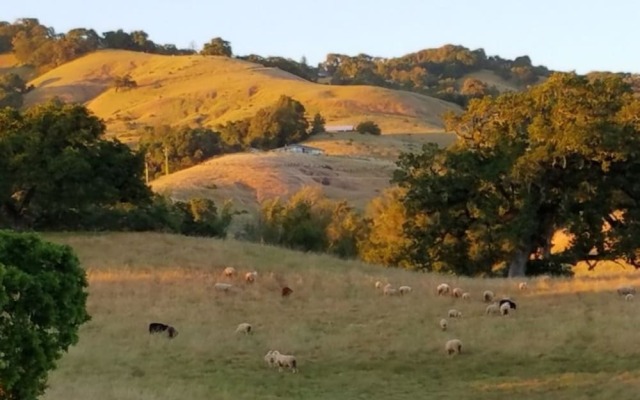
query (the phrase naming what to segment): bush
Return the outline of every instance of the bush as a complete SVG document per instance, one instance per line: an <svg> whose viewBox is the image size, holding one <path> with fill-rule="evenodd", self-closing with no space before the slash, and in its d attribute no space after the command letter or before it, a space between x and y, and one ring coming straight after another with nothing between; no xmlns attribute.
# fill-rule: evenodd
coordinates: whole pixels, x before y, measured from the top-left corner
<svg viewBox="0 0 640 400"><path fill-rule="evenodd" d="M48 372L56 367L56 362L70 346L77 343L79 326L91 319L86 311L87 283L84 270L80 267L78 259L70 247L45 242L34 234L17 233L10 231L0 231L0 307L3 311L0 317L0 380L1 384L0 399L17 399L30 400L35 399L44 392Z"/></svg>
<svg viewBox="0 0 640 400"><path fill-rule="evenodd" d="M364 121L359 123L356 127L356 131L360 133L361 134L366 134L379 135L381 134L381 130L377 124L375 122L368 120L369 121Z"/></svg>

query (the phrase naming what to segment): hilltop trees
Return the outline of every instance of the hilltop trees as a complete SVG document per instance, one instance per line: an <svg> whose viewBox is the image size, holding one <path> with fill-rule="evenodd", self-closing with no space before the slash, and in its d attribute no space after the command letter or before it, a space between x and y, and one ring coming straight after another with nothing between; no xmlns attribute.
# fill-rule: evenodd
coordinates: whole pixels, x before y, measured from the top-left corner
<svg viewBox="0 0 640 400"><path fill-rule="evenodd" d="M210 42L206 43L201 51L201 55L211 55L231 57L233 53L230 42L226 41L219 37L217 37L210 40Z"/></svg>
<svg viewBox="0 0 640 400"><path fill-rule="evenodd" d="M78 328L90 319L86 311L87 283L84 271L70 247L47 243L34 234L22 234L0 230L0 308L2 312L0 319L0 355L0 399L11 399L34 400L44 392L48 372L56 367L56 362L70 346L78 343Z"/></svg>
<svg viewBox="0 0 640 400"><path fill-rule="evenodd" d="M525 92L471 101L467 111L460 115L447 115L447 129L455 132L460 140L451 148L441 149L434 145L425 146L421 154L403 154L394 178L407 192L405 203L409 216L406 231L411 241L411 261L421 268L473 275L491 272L494 267L504 267L510 276L524 275L528 270L545 271L560 270L563 263L573 264L584 259L593 267L598 261L622 259L638 267L640 241L640 123L637 116L640 112L640 101L634 98L628 86L616 77L592 81L574 74L554 74L543 84ZM559 252L552 252L552 236L558 230L564 230L571 239L567 248ZM426 225L415 223L421 216Z"/></svg>
<svg viewBox="0 0 640 400"><path fill-rule="evenodd" d="M260 109L255 116L250 119L248 129L246 140L252 146L264 149L270 149L279 147L304 140L308 135L307 130L309 124L305 117L305 108L300 102L287 96L282 95L273 106Z"/></svg>

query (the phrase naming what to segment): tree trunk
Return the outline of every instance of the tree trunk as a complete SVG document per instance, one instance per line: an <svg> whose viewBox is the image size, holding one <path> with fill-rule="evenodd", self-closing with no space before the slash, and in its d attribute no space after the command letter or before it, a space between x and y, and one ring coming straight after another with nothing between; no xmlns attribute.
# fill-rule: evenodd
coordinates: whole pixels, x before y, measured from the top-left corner
<svg viewBox="0 0 640 400"><path fill-rule="evenodd" d="M524 250L518 250L514 255L509 264L509 268L508 277L521 277L525 276L526 270L526 266L528 258L530 253Z"/></svg>

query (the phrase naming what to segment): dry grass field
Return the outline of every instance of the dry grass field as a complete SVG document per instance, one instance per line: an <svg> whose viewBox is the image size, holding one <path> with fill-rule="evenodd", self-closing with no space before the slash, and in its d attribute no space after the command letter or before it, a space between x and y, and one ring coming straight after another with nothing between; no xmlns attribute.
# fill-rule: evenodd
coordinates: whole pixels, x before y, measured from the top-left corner
<svg viewBox="0 0 640 400"><path fill-rule="evenodd" d="M230 240L187 238L169 234L114 234L45 234L46 239L73 246L87 271L90 285L88 307L93 319L81 328L79 344L60 360L58 369L50 375L50 386L43 399L143 400L148 399L408 399L427 398L450 399L636 399L640 383L637 338L640 302L626 302L614 293L619 284L640 284L638 273L567 279L529 279L529 291L519 292L516 281L499 279L471 279L387 269L321 255L307 254ZM480 299L482 290L492 289L500 296L510 296L519 304L516 311L508 317L484 316L485 304ZM270 348L298 357L300 373L293 374L268 368L262 358ZM413 292L403 297L385 297L374 286L375 280L413 286ZM471 292L471 301L435 296L435 286L443 281ZM147 334L147 325L153 321L173 324L180 333L174 340ZM251 285L221 276L225 266L234 266L241 272L258 270L258 280ZM453 337L463 341L462 355L449 357L444 352L444 342ZM461 310L464 317L450 321L445 333L437 325L451 307ZM237 289L230 293L214 292L214 282L233 282ZM241 322L253 323L255 334L248 336L233 333ZM283 283L294 289L292 297L282 300L278 291Z"/></svg>
<svg viewBox="0 0 640 400"><path fill-rule="evenodd" d="M428 96L370 86L331 86L312 83L278 69L230 58L211 56L166 56L126 51L102 50L72 61L42 75L30 82L37 88L25 96L26 106L57 96L65 100L85 103L97 115L105 120L110 132L125 141L136 141L135 129L145 125L168 124L200 124L208 126L252 116L261 108L273 104L281 94L291 96L303 103L310 116L319 111L326 119L328 124L355 124L367 118L376 121L384 132L421 133L442 130L441 114L447 110L460 110L458 106ZM113 77L128 74L139 84L137 89L116 92L112 87Z"/></svg>

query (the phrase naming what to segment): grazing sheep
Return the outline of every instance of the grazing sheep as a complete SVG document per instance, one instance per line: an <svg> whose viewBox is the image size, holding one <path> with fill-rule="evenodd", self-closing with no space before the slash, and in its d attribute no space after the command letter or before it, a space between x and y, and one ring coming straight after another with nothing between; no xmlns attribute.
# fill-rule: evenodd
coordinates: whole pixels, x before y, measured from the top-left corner
<svg viewBox="0 0 640 400"><path fill-rule="evenodd" d="M504 302L506 303L502 303L499 308L500 312L501 315L505 316L509 314L509 312L511 309L510 303Z"/></svg>
<svg viewBox="0 0 640 400"><path fill-rule="evenodd" d="M509 304L509 306L510 308L515 310L517 308L516 303L512 301L513 300L506 298L504 298L499 301L500 308L501 307L505 304Z"/></svg>
<svg viewBox="0 0 640 400"><path fill-rule="evenodd" d="M252 332L252 326L248 323L242 323L238 325L235 331L235 333L240 333L251 334Z"/></svg>
<svg viewBox="0 0 640 400"><path fill-rule="evenodd" d="M220 283L220 282L214 284L214 288L217 290L226 292L234 285L227 283Z"/></svg>
<svg viewBox="0 0 640 400"><path fill-rule="evenodd" d="M446 319L442 318L444 319L441 319L439 324L442 330L445 331L447 330L448 323Z"/></svg>
<svg viewBox="0 0 640 400"><path fill-rule="evenodd" d="M464 300L470 300L471 296L469 292L466 292L462 294L461 298Z"/></svg>
<svg viewBox="0 0 640 400"><path fill-rule="evenodd" d="M634 298L634 294L628 293L630 294L625 295L625 300L628 301L632 301Z"/></svg>
<svg viewBox="0 0 640 400"><path fill-rule="evenodd" d="M462 342L458 339L453 339L448 341L447 341L445 345L445 351L446 351L448 355L456 354L460 354L462 349Z"/></svg>
<svg viewBox="0 0 640 400"><path fill-rule="evenodd" d="M454 288L452 291L452 296L458 298L462 297L463 291L461 288Z"/></svg>
<svg viewBox="0 0 640 400"><path fill-rule="evenodd" d="M381 281L376 281L375 284L375 288L378 289L382 288L382 284L383 285Z"/></svg>
<svg viewBox="0 0 640 400"><path fill-rule="evenodd" d="M634 288L630 286L622 286L617 288L617 293L622 296L629 294L635 294L636 292L635 288Z"/></svg>
<svg viewBox="0 0 640 400"><path fill-rule="evenodd" d="M164 332L166 332L169 339L173 339L174 338L178 335L178 331L173 327L172 326L161 323L150 323L148 329L150 334L154 334Z"/></svg>
<svg viewBox="0 0 640 400"><path fill-rule="evenodd" d="M247 283L251 283L255 282L256 279L258 274L257 271L253 271L251 272L247 272L245 275L245 280Z"/></svg>
<svg viewBox="0 0 640 400"><path fill-rule="evenodd" d="M281 293L282 297L286 297L290 296L293 292L293 290L287 286L286 286L281 289Z"/></svg>
<svg viewBox="0 0 640 400"><path fill-rule="evenodd" d="M484 302L492 302L495 296L494 292L490 291L491 290L487 290L483 292L483 298Z"/></svg>
<svg viewBox="0 0 640 400"><path fill-rule="evenodd" d="M285 355L281 354L275 349L271 354L275 363L279 367L279 371L282 372L283 368L287 368L291 369L292 373L296 373L298 371L297 366L297 361L294 355Z"/></svg>
<svg viewBox="0 0 640 400"><path fill-rule="evenodd" d="M383 290L383 294L386 296L393 296L398 294L399 293L397 289L391 287L391 284L387 284L384 288Z"/></svg>
<svg viewBox="0 0 640 400"><path fill-rule="evenodd" d="M448 312L448 316L451 318L458 318L462 317L462 313L459 311L455 309L450 309Z"/></svg>
<svg viewBox="0 0 640 400"><path fill-rule="evenodd" d="M237 272L235 268L233 267L226 267L223 272L225 276L230 277L235 276Z"/></svg>
<svg viewBox="0 0 640 400"><path fill-rule="evenodd" d="M497 303L492 303L486 307L486 311L484 312L488 315L493 314L498 314L500 311L500 305Z"/></svg>
<svg viewBox="0 0 640 400"><path fill-rule="evenodd" d="M275 357L272 350L270 350L264 357L265 362L270 366L268 367L273 367L277 364L275 362Z"/></svg>
<svg viewBox="0 0 640 400"><path fill-rule="evenodd" d="M399 294L403 295L411 292L412 290L413 289L409 286L400 286L398 289Z"/></svg>
<svg viewBox="0 0 640 400"><path fill-rule="evenodd" d="M441 296L443 295L447 295L450 291L451 289L449 285L445 283L443 283L437 286L437 294Z"/></svg>
<svg viewBox="0 0 640 400"><path fill-rule="evenodd" d="M528 286L527 287L527 282L520 282L518 285L519 290L523 291L526 290L527 290Z"/></svg>

